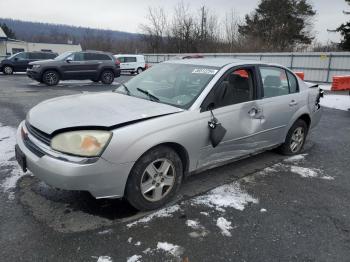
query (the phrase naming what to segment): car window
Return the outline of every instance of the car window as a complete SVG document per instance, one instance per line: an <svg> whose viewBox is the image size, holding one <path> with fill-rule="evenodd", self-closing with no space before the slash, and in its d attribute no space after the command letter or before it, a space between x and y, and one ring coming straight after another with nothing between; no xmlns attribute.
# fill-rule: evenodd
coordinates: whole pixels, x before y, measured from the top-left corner
<svg viewBox="0 0 350 262"><path fill-rule="evenodd" d="M298 83L297 79L291 72L287 71L289 85L290 93L297 93L299 90Z"/></svg>
<svg viewBox="0 0 350 262"><path fill-rule="evenodd" d="M89 61L94 60L102 61L111 60L111 59L108 55L104 54L92 53L85 53L85 60Z"/></svg>
<svg viewBox="0 0 350 262"><path fill-rule="evenodd" d="M84 54L79 52L80 53L75 53L73 56L73 61L84 61Z"/></svg>
<svg viewBox="0 0 350 262"><path fill-rule="evenodd" d="M121 62L119 63L125 63L125 57L117 57L119 58L115 58Z"/></svg>
<svg viewBox="0 0 350 262"><path fill-rule="evenodd" d="M45 58L45 54L41 53L29 53L28 56L29 54L29 59L34 60L46 59Z"/></svg>
<svg viewBox="0 0 350 262"><path fill-rule="evenodd" d="M131 95L147 99L149 99L147 95L139 91L138 89L142 89L147 91L158 98L159 102L168 104L183 108L189 108L202 91L219 70L219 68L210 66L205 66L164 63L154 66L125 83L129 90ZM119 90L124 90L121 86Z"/></svg>
<svg viewBox="0 0 350 262"><path fill-rule="evenodd" d="M260 72L263 84L264 98L268 98L273 97L285 95L289 94L289 85L287 76L285 70L280 68L274 67L260 67Z"/></svg>
<svg viewBox="0 0 350 262"><path fill-rule="evenodd" d="M254 95L254 91L253 70L246 68L242 69L235 69L233 72L232 70L227 72L222 79L221 79L213 90L214 101L215 108L223 107L226 106L245 102L253 100Z"/></svg>
<svg viewBox="0 0 350 262"><path fill-rule="evenodd" d="M125 57L125 62L129 63L134 62L136 62L136 60L137 62L136 57Z"/></svg>
<svg viewBox="0 0 350 262"><path fill-rule="evenodd" d="M16 54L18 55L13 56L13 58L17 58L19 60L23 60L28 59L28 53L27 52L23 52L21 53Z"/></svg>

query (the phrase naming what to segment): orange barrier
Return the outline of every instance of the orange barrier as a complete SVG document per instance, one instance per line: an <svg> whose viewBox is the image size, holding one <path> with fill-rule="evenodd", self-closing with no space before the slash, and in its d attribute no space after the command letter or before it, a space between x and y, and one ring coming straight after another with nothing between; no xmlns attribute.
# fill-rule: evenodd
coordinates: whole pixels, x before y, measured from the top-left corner
<svg viewBox="0 0 350 262"><path fill-rule="evenodd" d="M333 80L331 90L333 91L346 90L350 90L350 75L346 76L333 76Z"/></svg>
<svg viewBox="0 0 350 262"><path fill-rule="evenodd" d="M303 80L305 79L305 73L303 72L294 72L297 76Z"/></svg>

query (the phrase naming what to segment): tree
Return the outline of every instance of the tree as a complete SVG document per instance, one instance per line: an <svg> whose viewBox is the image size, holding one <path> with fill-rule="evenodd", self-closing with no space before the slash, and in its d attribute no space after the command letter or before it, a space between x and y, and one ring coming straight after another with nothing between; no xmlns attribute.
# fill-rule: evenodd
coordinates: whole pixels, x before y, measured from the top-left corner
<svg viewBox="0 0 350 262"><path fill-rule="evenodd" d="M346 23L339 26L339 27L335 30L341 34L342 38L340 45L340 48L344 49L342 50L350 51L350 21ZM345 0L349 5L350 5L350 0ZM347 12L343 12L346 13L347 15Z"/></svg>
<svg viewBox="0 0 350 262"><path fill-rule="evenodd" d="M15 33L5 24L7 23L4 23L0 25L0 26L4 32L7 36L9 38L15 39L16 37Z"/></svg>
<svg viewBox="0 0 350 262"><path fill-rule="evenodd" d="M250 15L246 15L245 19L245 23L239 26L239 32L245 37L247 41L257 44L256 49L260 51L289 51L299 45L311 44L313 38L311 32L311 19L316 13L311 5L305 0L261 0L261 1L256 10Z"/></svg>

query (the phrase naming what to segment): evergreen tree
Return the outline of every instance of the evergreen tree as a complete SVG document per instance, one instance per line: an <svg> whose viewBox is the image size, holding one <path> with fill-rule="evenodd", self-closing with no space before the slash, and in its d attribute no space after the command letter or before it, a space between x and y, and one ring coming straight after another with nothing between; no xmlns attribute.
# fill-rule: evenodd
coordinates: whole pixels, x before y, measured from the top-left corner
<svg viewBox="0 0 350 262"><path fill-rule="evenodd" d="M16 37L15 33L4 23L2 24L0 24L0 26L4 32L7 36L9 38L15 39Z"/></svg>
<svg viewBox="0 0 350 262"><path fill-rule="evenodd" d="M290 51L299 44L309 44L312 42L313 38L310 31L312 18L316 13L311 4L308 3L307 0L261 0L261 1L256 10L250 15L246 15L244 24L239 26L239 31L248 41L258 43L260 50L271 51Z"/></svg>
<svg viewBox="0 0 350 262"><path fill-rule="evenodd" d="M336 31L340 33L343 39L342 40L340 44L340 46L343 50L348 51L350 51L350 21L346 23L339 26L336 30ZM350 5L350 0L345 0L349 5Z"/></svg>

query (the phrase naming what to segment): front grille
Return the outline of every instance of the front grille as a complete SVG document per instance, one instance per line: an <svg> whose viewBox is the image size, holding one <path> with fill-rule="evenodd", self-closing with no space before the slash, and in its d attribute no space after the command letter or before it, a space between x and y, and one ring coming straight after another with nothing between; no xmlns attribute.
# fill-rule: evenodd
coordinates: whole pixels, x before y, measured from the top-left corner
<svg viewBox="0 0 350 262"><path fill-rule="evenodd" d="M33 153L40 158L44 156L45 154L42 150L33 143L28 137L29 136L25 136L23 139L25 146Z"/></svg>
<svg viewBox="0 0 350 262"><path fill-rule="evenodd" d="M51 141L51 136L43 132L32 126L26 121L25 124L28 131L31 135L43 143L47 145L50 145Z"/></svg>

